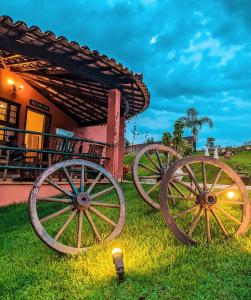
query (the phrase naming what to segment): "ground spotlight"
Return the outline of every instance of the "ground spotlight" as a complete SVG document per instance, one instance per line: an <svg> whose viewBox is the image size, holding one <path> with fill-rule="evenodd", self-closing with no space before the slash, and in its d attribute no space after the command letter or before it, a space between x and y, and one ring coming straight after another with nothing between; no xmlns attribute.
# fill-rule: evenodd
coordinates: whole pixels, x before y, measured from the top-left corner
<svg viewBox="0 0 251 300"><path fill-rule="evenodd" d="M112 251L112 255L114 266L115 264L116 274L117 272L119 282L125 281L124 280L124 268L123 257L123 253L121 249L119 248L114 248Z"/></svg>
<svg viewBox="0 0 251 300"><path fill-rule="evenodd" d="M231 191L230 190L227 194L227 196L229 199L233 199L235 196L236 195L235 192Z"/></svg>

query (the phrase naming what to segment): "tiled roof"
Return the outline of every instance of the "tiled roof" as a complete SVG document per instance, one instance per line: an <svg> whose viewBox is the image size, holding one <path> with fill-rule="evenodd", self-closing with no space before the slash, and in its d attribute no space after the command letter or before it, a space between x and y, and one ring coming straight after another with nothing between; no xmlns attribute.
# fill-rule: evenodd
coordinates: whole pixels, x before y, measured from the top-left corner
<svg viewBox="0 0 251 300"><path fill-rule="evenodd" d="M36 26L29 27L22 21L14 22L9 16L2 16L0 19L0 67L5 68L17 73L31 85L79 122L83 126L106 123L107 113L107 100L108 90L112 88L118 88L122 94L122 99L121 110L125 113L127 118L129 118L145 110L149 105L150 95L146 86L144 83L142 74L134 73L111 57L111 59L95 50L91 50L86 46L81 46L76 42L70 42L63 36L56 37L54 33L49 31L43 32Z"/></svg>

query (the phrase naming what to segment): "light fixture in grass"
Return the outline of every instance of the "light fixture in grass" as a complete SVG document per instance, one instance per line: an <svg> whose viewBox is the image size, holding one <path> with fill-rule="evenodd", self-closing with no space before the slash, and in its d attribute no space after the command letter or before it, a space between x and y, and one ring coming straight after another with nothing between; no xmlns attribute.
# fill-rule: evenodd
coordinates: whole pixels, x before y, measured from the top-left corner
<svg viewBox="0 0 251 300"><path fill-rule="evenodd" d="M123 257L123 253L121 249L116 247L112 250L112 254L113 262L115 266L116 272L117 273L119 282L125 281L124 280L124 266Z"/></svg>

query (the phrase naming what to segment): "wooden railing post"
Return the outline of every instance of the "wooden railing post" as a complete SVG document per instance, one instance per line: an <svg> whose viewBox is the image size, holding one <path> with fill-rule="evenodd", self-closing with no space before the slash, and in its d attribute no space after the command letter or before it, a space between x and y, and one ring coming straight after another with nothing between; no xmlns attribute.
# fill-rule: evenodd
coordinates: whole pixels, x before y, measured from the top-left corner
<svg viewBox="0 0 251 300"><path fill-rule="evenodd" d="M116 179L120 179L119 175L120 164L124 163L119 161L119 148L120 126L120 110L121 94L119 90L115 89L110 89L108 95L108 104L107 127L107 143L115 145L110 147L107 146L106 155L109 159L106 163L106 168Z"/></svg>

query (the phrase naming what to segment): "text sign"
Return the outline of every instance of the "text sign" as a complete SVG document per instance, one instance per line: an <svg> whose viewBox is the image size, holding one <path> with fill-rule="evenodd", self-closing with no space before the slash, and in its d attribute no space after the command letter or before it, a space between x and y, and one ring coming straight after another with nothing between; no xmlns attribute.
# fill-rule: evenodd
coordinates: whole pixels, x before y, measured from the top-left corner
<svg viewBox="0 0 251 300"><path fill-rule="evenodd" d="M70 137L70 138L74 136L74 132L69 131L64 129L58 128L56 128L56 135L62 136L65 137Z"/></svg>
<svg viewBox="0 0 251 300"><path fill-rule="evenodd" d="M46 105L38 102L34 100L30 99L30 105L32 106L48 112L49 112L50 109L49 106Z"/></svg>

